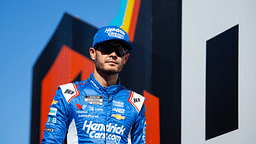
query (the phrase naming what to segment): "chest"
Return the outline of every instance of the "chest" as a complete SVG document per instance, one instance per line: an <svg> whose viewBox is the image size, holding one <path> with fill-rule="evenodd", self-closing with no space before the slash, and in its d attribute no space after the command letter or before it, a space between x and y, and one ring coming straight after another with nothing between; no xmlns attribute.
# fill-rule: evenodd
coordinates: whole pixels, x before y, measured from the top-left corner
<svg viewBox="0 0 256 144"><path fill-rule="evenodd" d="M78 132L90 135L92 133L102 134L105 133L109 133L123 137L124 136L128 136L130 130L134 124L137 116L137 112L134 108L128 101L129 95L84 95L73 99L69 106L70 115L70 119L74 119L76 124L77 130Z"/></svg>

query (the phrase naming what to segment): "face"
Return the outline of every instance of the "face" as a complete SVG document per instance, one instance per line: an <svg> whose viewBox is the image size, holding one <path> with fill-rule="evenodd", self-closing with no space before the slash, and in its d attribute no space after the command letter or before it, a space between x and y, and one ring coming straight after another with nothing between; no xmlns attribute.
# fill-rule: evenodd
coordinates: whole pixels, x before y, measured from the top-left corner
<svg viewBox="0 0 256 144"><path fill-rule="evenodd" d="M128 51L122 43L118 41L112 40L114 41L108 41L95 46L95 48L90 48L90 53L92 60L94 60L96 70L102 72L109 74L109 75L114 74L120 73L120 72L122 69L124 64L125 64L129 57Z"/></svg>

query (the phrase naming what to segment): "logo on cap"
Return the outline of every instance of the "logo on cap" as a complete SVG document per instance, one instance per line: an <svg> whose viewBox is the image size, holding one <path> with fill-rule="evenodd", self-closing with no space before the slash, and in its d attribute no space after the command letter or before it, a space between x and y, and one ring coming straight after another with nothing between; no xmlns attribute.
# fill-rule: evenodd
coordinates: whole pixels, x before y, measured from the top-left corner
<svg viewBox="0 0 256 144"><path fill-rule="evenodd" d="M116 28L106 28L105 33L107 33L109 37L115 37L120 39L124 39L125 33L123 30Z"/></svg>

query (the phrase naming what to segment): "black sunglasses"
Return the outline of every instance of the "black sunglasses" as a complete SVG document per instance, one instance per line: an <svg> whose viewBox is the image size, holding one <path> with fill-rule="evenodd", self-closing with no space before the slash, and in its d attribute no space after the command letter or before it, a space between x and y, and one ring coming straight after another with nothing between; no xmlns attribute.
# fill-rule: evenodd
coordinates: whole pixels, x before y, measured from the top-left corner
<svg viewBox="0 0 256 144"><path fill-rule="evenodd" d="M122 45L118 46L114 46L108 43L101 43L103 44L99 44L95 46L95 49L98 50L104 54L108 54L106 55L113 53L111 52L115 52L118 57L122 57L126 55L128 52L128 48L126 46Z"/></svg>

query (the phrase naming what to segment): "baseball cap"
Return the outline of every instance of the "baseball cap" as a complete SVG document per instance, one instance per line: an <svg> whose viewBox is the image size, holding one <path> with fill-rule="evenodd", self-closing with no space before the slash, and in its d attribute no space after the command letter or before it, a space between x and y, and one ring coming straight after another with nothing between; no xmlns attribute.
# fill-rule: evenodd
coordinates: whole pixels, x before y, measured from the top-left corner
<svg viewBox="0 0 256 144"><path fill-rule="evenodd" d="M129 49L129 51L132 50L133 46L132 45L129 41L129 35L122 29L116 26L105 26L107 27L103 27L98 30L94 37L93 42L93 47L97 44L107 41L112 40L118 40L125 44Z"/></svg>

